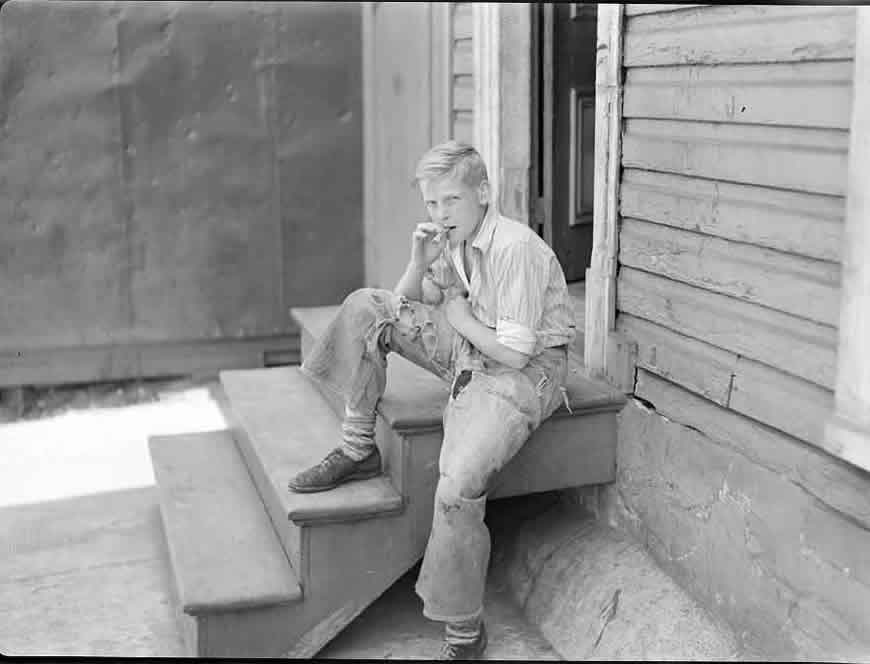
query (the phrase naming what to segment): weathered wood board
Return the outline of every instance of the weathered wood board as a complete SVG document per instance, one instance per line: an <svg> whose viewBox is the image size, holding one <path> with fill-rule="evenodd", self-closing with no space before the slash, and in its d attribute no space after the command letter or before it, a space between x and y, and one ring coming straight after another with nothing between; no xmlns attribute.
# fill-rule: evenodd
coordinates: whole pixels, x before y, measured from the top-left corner
<svg viewBox="0 0 870 664"><path fill-rule="evenodd" d="M619 260L623 264L702 288L731 296L835 327L839 324L839 294L840 264L815 260L653 223L624 218L621 229Z"/></svg>
<svg viewBox="0 0 870 664"><path fill-rule="evenodd" d="M771 427L762 425L743 415L719 406L675 384L662 379L640 368L638 372L637 395L651 403L659 413L675 421L698 430L711 438L736 450L754 462L787 477L831 507L870 528L870 494L867 490L870 474L828 454L825 450L804 443Z"/></svg>
<svg viewBox="0 0 870 664"><path fill-rule="evenodd" d="M626 168L623 172L621 186L621 212L623 216L642 219L732 240L832 262L839 262L841 254L845 201L843 197L812 194L694 178L681 175Z"/></svg>
<svg viewBox="0 0 870 664"><path fill-rule="evenodd" d="M454 111L465 111L472 112L474 108L474 79L472 75L461 74L453 76L453 83L452 96L453 102L452 106Z"/></svg>
<svg viewBox="0 0 870 664"><path fill-rule="evenodd" d="M854 55L855 7L838 6L712 5L684 11L655 12L631 17L627 20L625 36L625 67L694 64L753 63L851 59Z"/></svg>
<svg viewBox="0 0 870 664"><path fill-rule="evenodd" d="M833 392L829 390L766 365L688 337L656 324L622 313L617 320L617 329L636 342L638 349L636 362L638 367L691 391L695 394L816 446L820 446L825 423L833 409Z"/></svg>
<svg viewBox="0 0 870 664"><path fill-rule="evenodd" d="M637 365L723 406L728 406L733 373L738 359L736 354L683 335L664 327L622 312L617 319L617 329L637 344Z"/></svg>
<svg viewBox="0 0 870 664"><path fill-rule="evenodd" d="M655 3L653 4L626 4L624 11L626 16L633 16L652 13L674 11L697 7L706 6L701 4L661 4Z"/></svg>
<svg viewBox="0 0 870 664"><path fill-rule="evenodd" d="M736 365L729 407L734 410L814 445L823 447L824 427L833 411L833 391L808 382L746 358L740 358Z"/></svg>
<svg viewBox="0 0 870 664"><path fill-rule="evenodd" d="M472 16L472 2L457 2L453 4L453 33L454 39L471 39L473 31Z"/></svg>
<svg viewBox="0 0 870 664"><path fill-rule="evenodd" d="M840 196L845 195L847 166L848 132L834 129L814 129L634 118L625 121L622 145L622 166L706 178Z"/></svg>
<svg viewBox="0 0 870 664"><path fill-rule="evenodd" d="M452 56L453 74L458 76L461 75L473 75L474 71L473 65L472 38L454 38Z"/></svg>
<svg viewBox="0 0 870 664"><path fill-rule="evenodd" d="M712 292L624 266L620 271L617 290L617 305L618 309L726 350L763 362L831 390L835 379L835 356L837 344L837 328L820 324L721 294Z"/></svg>
<svg viewBox="0 0 870 664"><path fill-rule="evenodd" d="M852 104L852 63L849 59L840 61L761 64L668 66L660 67L631 67L626 72L623 117L652 118L844 129L848 129Z"/></svg>
<svg viewBox="0 0 870 664"><path fill-rule="evenodd" d="M473 143L473 115L472 111L455 111L453 114L453 137L457 140L469 143Z"/></svg>

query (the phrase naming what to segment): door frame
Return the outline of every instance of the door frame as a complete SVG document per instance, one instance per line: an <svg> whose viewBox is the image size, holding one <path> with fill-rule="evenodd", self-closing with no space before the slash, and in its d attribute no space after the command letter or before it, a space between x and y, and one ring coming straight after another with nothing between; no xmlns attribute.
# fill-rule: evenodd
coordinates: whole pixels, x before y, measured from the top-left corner
<svg viewBox="0 0 870 664"><path fill-rule="evenodd" d="M591 374L608 378L618 383L624 382L625 344L619 343L614 332L616 312L616 280L618 260L619 190L621 171L621 149L623 82L623 36L624 4L600 4L598 8L597 31L595 158L593 233L593 247L590 266L586 273L585 330L584 362Z"/></svg>
<svg viewBox="0 0 870 664"><path fill-rule="evenodd" d="M618 248L618 207L621 152L622 100L623 95L622 50L624 4L599 4L597 23L595 169L592 258L586 273L584 363L590 375L607 379L628 389L625 378L628 351L614 330L616 310L616 279ZM534 63L532 5L475 3L473 12L475 65L475 140L490 168L494 186L500 191L499 202L506 203L510 197L502 178L506 171L505 155L522 153L525 159L526 173L525 215L519 218L535 226L540 220L527 213L538 206L532 161L532 75ZM509 72L511 86L521 82L529 86L524 104L506 104L503 72ZM516 34L508 35L506 31L519 23L527 33L528 48L516 47ZM552 85L552 74L544 84ZM510 44L510 48L500 49L501 44ZM508 17L507 11L520 15Z"/></svg>

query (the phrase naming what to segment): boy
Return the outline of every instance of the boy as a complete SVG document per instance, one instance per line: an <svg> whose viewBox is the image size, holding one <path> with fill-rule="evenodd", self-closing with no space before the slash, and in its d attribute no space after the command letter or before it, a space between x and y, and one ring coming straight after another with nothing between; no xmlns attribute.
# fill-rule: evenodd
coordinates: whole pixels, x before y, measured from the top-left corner
<svg viewBox="0 0 870 664"><path fill-rule="evenodd" d="M379 452L373 441L376 404L385 390L387 353L397 352L453 385L443 417L444 431L432 527L416 588L428 618L446 623L441 659L475 659L484 652L487 636L481 615L491 539L483 520L489 480L516 454L534 429L558 407L565 392L561 388L567 368L567 347L576 335L564 275L550 247L527 226L500 216L491 200L486 165L472 146L451 141L431 148L419 161L415 175L429 218L414 229L409 263L395 290L361 289L346 297L340 311L301 368L304 373L342 394L346 402L341 444L319 464L300 473L289 482L293 491L321 491L353 479L369 478L381 473Z"/></svg>

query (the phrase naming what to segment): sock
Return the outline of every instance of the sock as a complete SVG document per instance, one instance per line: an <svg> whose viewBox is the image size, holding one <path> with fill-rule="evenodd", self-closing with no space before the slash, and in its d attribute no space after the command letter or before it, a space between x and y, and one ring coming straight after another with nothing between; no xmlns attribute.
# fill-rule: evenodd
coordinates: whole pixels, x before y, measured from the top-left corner
<svg viewBox="0 0 870 664"><path fill-rule="evenodd" d="M345 415L342 425L342 452L355 461L360 461L368 457L373 451L375 447L374 438L375 421L376 417L374 413L358 413L345 406Z"/></svg>
<svg viewBox="0 0 870 664"><path fill-rule="evenodd" d="M455 645L464 645L472 643L478 639L481 631L482 617L478 617L468 620L446 623L445 630L445 635L446 641Z"/></svg>

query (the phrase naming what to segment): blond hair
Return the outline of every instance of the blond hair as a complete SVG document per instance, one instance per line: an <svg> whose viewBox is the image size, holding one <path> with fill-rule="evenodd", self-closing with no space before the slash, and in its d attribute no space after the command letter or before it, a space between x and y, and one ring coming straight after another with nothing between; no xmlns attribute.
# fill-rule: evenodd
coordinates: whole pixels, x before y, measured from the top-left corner
<svg viewBox="0 0 870 664"><path fill-rule="evenodd" d="M430 148L420 159L417 165L412 185L417 185L421 180L438 179L446 176L458 177L466 184L471 187L475 187L488 179L486 166L479 152L469 144L455 140L451 140Z"/></svg>

